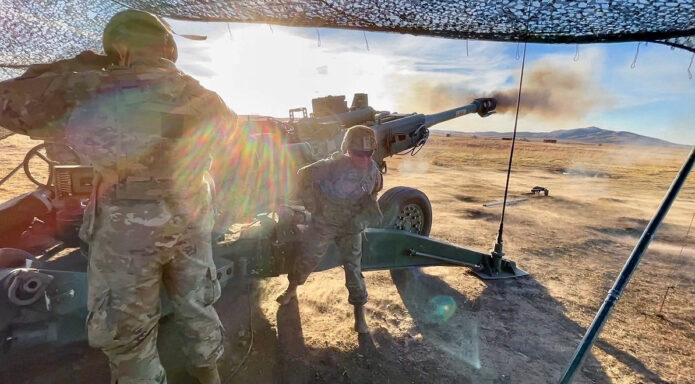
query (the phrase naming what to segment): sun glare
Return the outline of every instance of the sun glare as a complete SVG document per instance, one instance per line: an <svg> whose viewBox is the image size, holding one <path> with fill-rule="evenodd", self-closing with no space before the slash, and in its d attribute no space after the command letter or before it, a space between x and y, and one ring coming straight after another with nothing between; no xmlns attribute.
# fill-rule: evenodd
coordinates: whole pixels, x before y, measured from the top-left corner
<svg viewBox="0 0 695 384"><path fill-rule="evenodd" d="M383 81L384 76L397 70L393 64L380 55L355 52L343 52L334 48L318 46L318 40L312 40L288 33L279 28L272 30L264 25L253 25L233 29L231 36L226 33L206 42L186 43L194 48L192 53L182 49L179 62L184 70L200 80L203 85L219 93L229 106L239 114L257 114L284 117L288 115L288 109L301 106L309 107L312 98L328 95L347 95L348 101L355 92L366 92L383 106L392 104Z"/></svg>

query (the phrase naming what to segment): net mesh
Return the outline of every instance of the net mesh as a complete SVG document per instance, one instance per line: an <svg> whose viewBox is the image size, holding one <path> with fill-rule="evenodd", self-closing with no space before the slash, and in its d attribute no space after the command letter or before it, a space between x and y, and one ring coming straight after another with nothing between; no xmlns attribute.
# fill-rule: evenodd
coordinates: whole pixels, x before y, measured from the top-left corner
<svg viewBox="0 0 695 384"><path fill-rule="evenodd" d="M0 67L18 67L72 56L86 49L101 51L101 33L105 24L113 14L128 7L145 10L168 18L204 21L253 22L293 26L330 27L427 35L461 39L473 39L554 43L579 43L633 41L657 41L695 52L695 3L691 0L480 0L310 0L306 1L272 0L221 1L217 0L6 0L0 3Z"/></svg>

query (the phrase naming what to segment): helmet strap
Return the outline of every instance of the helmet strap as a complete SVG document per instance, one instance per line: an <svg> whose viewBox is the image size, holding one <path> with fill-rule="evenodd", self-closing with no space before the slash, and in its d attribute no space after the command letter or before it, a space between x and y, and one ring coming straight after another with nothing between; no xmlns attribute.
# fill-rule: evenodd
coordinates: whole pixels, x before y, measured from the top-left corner
<svg viewBox="0 0 695 384"><path fill-rule="evenodd" d="M118 54L118 66L126 66L130 65L131 61L131 53L129 48L124 44L120 43L116 43L112 45L114 49Z"/></svg>
<svg viewBox="0 0 695 384"><path fill-rule="evenodd" d="M143 58L148 59L164 57L166 58L170 57L169 52L166 52L166 48L151 47L147 50L140 50L134 49L123 43L115 43L114 48L118 54L118 64L121 66L130 66L137 60Z"/></svg>

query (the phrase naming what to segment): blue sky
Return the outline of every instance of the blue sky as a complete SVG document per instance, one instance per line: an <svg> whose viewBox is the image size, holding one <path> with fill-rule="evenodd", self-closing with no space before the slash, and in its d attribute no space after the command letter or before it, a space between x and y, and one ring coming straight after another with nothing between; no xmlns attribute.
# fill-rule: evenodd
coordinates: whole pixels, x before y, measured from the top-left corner
<svg viewBox="0 0 695 384"><path fill-rule="evenodd" d="M315 28L296 28L250 24L202 23L173 21L177 33L197 33L209 36L204 42L179 39L179 67L200 80L202 84L218 92L236 113L286 116L288 108L311 105L311 98L331 94L346 94L349 100L354 92L369 92L371 105L377 109L404 112L431 112L467 103L471 97L483 96L497 90L513 91L517 89L521 60L516 57L524 47L513 43L456 40L396 34L366 32L369 51L362 31L319 29L320 42ZM540 131L592 126L615 130L624 130L686 144L695 144L695 81L688 78L688 66L693 54L657 44L641 44L635 66L631 69L638 43L578 45L570 45L528 44L524 91L537 93L551 102L541 104L537 113L523 113L519 123L519 130ZM513 126L513 114L501 113L485 119L468 116L443 124L439 128L473 132L486 130L509 131ZM572 78L580 83L563 87L561 83Z"/></svg>

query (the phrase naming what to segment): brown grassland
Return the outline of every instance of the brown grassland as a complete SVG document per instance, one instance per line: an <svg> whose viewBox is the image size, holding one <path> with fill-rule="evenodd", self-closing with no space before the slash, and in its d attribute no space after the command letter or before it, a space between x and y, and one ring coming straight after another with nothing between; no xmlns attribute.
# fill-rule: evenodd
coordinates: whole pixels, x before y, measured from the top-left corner
<svg viewBox="0 0 695 384"><path fill-rule="evenodd" d="M564 143L551 144L518 141L509 194L518 198L537 185L549 188L549 197L535 197L508 207L504 234L506 256L530 274L526 278L483 282L460 267L430 267L395 286L388 271L365 273L370 296L367 308L376 347L372 350L360 348L352 328L352 314L340 269L317 273L299 290L299 304L280 309L273 299L287 284L284 277L265 280L253 285L254 346L247 362L230 383L553 383L558 379L640 235L688 153L687 148L636 147ZM694 234L685 238L695 209L695 182L688 181L574 382L581 383L695 383L695 321ZM466 247L484 250L493 247L502 207L484 208L483 202L502 200L510 141L435 134L418 155L390 159L385 189L402 184L423 190L431 200L434 216L431 236ZM230 292L217 306L227 330L227 352L220 365L223 378L241 359L248 347L245 292ZM77 382L87 377L104 377L107 369L104 360L85 348L51 368L51 372L34 371L28 382ZM13 167L33 142L16 136L0 142L0 176ZM0 189L2 201L32 187L19 175ZM661 301L668 286L673 286L660 312ZM163 341L164 350L175 345L175 340Z"/></svg>

